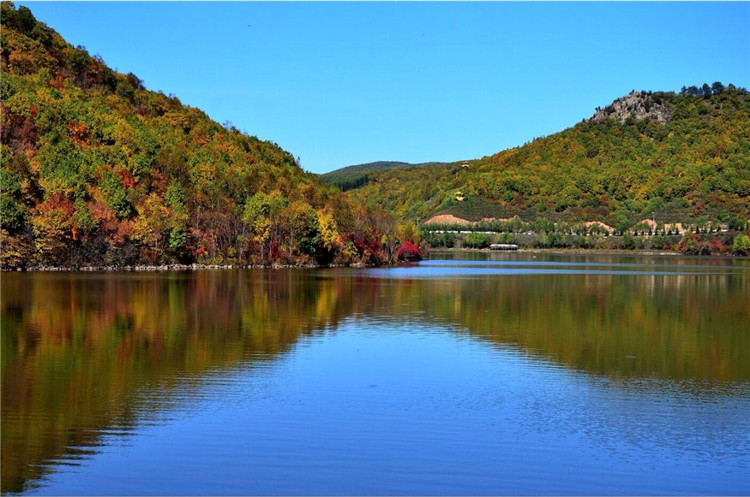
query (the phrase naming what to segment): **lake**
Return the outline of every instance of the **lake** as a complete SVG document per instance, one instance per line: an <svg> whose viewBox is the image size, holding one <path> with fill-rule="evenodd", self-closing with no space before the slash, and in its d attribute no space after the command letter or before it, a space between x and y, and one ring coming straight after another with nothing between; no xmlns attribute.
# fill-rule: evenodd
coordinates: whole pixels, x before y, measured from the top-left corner
<svg viewBox="0 0 750 497"><path fill-rule="evenodd" d="M159 273L2 273L2 493L37 495L405 494L749 494L750 485L750 259L641 256L438 252L422 263L391 268L302 270L229 270Z"/></svg>

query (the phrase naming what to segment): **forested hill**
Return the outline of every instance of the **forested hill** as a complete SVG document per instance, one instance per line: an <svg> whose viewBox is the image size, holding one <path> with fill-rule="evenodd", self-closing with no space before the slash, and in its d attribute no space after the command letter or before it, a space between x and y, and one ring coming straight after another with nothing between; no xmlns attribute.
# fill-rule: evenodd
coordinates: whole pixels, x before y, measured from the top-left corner
<svg viewBox="0 0 750 497"><path fill-rule="evenodd" d="M463 219L476 220L487 217L508 218L516 215L526 220L602 221L616 227L626 227L646 218L662 222L701 224L706 222L745 223L750 216L750 98L746 90L719 83L686 88L679 92L633 92L596 111L593 117L559 133L468 163L468 167L450 165L369 172L365 184L347 193L356 201L380 206L400 217L425 220L436 214L452 214Z"/></svg>
<svg viewBox="0 0 750 497"><path fill-rule="evenodd" d="M359 187L366 183L368 179L367 173L375 171L380 171L390 169L398 169L429 166L442 165L448 164L443 162L429 162L413 164L412 163L393 161L378 161L367 163L348 166L323 174L320 177L324 183L335 186L344 191Z"/></svg>
<svg viewBox="0 0 750 497"><path fill-rule="evenodd" d="M1 156L2 160L2 267L158 264L167 263L297 264L382 262L393 256L398 244L394 224L381 213L352 204L334 188L323 185L316 176L300 170L292 155L273 144L219 125L200 110L183 105L176 97L148 90L135 74L118 74L83 47L73 47L51 28L36 20L28 8L2 2Z"/></svg>

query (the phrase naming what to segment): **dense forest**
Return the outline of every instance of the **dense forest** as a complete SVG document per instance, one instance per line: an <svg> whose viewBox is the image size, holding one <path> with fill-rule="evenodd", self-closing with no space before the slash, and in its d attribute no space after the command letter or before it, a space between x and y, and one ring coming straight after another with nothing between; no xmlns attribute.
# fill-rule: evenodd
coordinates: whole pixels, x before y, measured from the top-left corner
<svg viewBox="0 0 750 497"><path fill-rule="evenodd" d="M419 254L415 245L400 243L416 231L410 225L402 229L381 209L359 206L299 167L292 155L275 145L210 120L201 110L183 105L177 97L147 90L137 75L117 73L83 47L70 45L54 30L36 20L28 8L2 2L1 156L2 268L45 266L122 266L140 264L192 263L248 265L294 264L379 264Z"/></svg>
<svg viewBox="0 0 750 497"><path fill-rule="evenodd" d="M634 92L597 111L593 117L559 133L536 139L522 146L469 162L403 169L358 171L368 179L347 193L356 201L379 206L401 218L424 221L437 214L450 214L466 220L517 218L529 224L541 220L570 223L600 221L622 232L647 220L663 225L678 223L694 227L725 226L743 229L750 217L750 97L745 89L717 82L684 88L681 92Z"/></svg>

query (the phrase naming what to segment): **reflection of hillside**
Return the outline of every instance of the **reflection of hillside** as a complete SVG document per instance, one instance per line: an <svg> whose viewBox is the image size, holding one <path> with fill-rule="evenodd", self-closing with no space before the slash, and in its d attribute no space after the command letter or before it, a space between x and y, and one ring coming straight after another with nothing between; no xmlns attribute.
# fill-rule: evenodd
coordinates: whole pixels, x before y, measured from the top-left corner
<svg viewBox="0 0 750 497"><path fill-rule="evenodd" d="M43 476L52 461L85 456L85 447L101 443L103 433L129 430L148 415L147 410L166 410L172 391L187 384L196 386L209 373L271 359L290 350L301 336L337 327L343 318L371 317L381 320L428 322L466 330L472 336L548 359L570 368L613 377L693 379L717 382L750 380L750 336L744 328L750 320L750 285L745 274L664 276L580 275L487 276L451 279L380 279L345 271L209 271L179 274L5 274L2 285L2 491L23 491Z"/></svg>
<svg viewBox="0 0 750 497"><path fill-rule="evenodd" d="M745 328L750 319L750 306L746 305L750 287L746 278L726 275L661 276L637 278L619 275L588 275L584 276L536 275L532 277L489 277L437 282L425 280L410 290L420 292L418 300L410 299L406 293L393 298L410 303L410 308L427 310L427 314L451 325L460 324L471 334L499 343L516 345L524 351L546 357L574 369L613 376L639 376L655 378L750 381L750 364L747 360L750 338Z"/></svg>
<svg viewBox="0 0 750 497"><path fill-rule="evenodd" d="M114 426L127 430L139 418L139 394L156 389L166 396L179 382L177 378L197 378L211 370L232 366L244 359L260 360L286 351L304 334L336 325L341 318L351 313L350 296L354 290L349 279L314 280L306 272L201 272L192 274L107 276L56 274L4 275L2 287L2 490L17 492L42 475L45 462L72 453L67 448L95 444L98 432Z"/></svg>

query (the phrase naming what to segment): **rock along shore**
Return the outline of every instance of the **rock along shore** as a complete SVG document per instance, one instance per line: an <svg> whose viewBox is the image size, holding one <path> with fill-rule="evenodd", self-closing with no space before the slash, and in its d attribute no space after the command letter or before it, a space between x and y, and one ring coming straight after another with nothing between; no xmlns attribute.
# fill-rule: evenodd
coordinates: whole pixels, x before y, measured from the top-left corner
<svg viewBox="0 0 750 497"><path fill-rule="evenodd" d="M180 271L219 270L248 269L288 269L295 268L300 269L305 268L309 269L322 268L344 267L345 266L328 265L324 266L312 264L304 265L284 265L280 264L266 265L242 265L198 264L166 264L162 265L140 265L118 266L82 266L78 267L54 266L31 266L26 268L8 269L2 271L52 272L157 272ZM346 267L360 268L365 266L362 264L354 264Z"/></svg>

